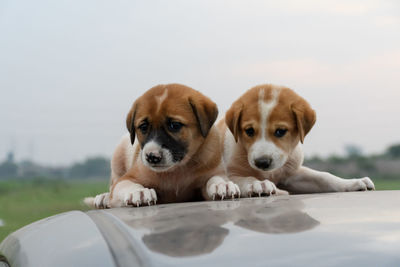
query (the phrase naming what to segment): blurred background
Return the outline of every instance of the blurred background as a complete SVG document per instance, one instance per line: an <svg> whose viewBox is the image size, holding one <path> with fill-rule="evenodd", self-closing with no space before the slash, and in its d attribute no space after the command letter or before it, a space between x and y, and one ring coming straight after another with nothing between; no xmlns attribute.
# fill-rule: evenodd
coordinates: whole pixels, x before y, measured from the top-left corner
<svg viewBox="0 0 400 267"><path fill-rule="evenodd" d="M317 123L305 141L306 166L328 171L347 178L369 176L374 180L378 189L400 189L400 33L400 4L397 0L273 1L194 0L190 1L100 1L2 0L0 7L0 241L10 232L32 221L70 209L86 209L81 203L82 197L108 190L109 163L114 147L125 132L125 117L133 101L146 90L157 84L175 82L188 85L211 97L219 106L222 116L234 100L252 86L264 83L273 83L290 87L310 102L317 113Z"/></svg>

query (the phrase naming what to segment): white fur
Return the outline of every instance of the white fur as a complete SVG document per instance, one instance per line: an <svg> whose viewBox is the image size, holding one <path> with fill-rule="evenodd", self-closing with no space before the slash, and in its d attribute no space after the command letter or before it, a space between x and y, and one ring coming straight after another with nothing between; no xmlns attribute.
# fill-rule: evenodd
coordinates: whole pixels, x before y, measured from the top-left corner
<svg viewBox="0 0 400 267"><path fill-rule="evenodd" d="M266 179L266 180L261 181L252 176L246 177L233 176L229 178L239 186L241 194L241 197L246 197L266 195L287 195L288 193L287 191L281 190L276 187L275 184L270 181Z"/></svg>
<svg viewBox="0 0 400 267"><path fill-rule="evenodd" d="M160 109L162 105L162 104L168 96L168 89L165 89L165 90L161 96L157 96L156 98L157 102L157 111L158 113Z"/></svg>
<svg viewBox="0 0 400 267"><path fill-rule="evenodd" d="M287 159L287 155L278 147L272 142L270 141L263 140L259 140L253 144L249 150L249 163L253 168L258 169L255 165L255 163L254 163L256 159L264 156L272 159L272 162L270 168L266 171L271 171L278 168L282 167L285 163Z"/></svg>
<svg viewBox="0 0 400 267"><path fill-rule="evenodd" d="M142 205L147 205L156 204L157 200L157 196L155 190L153 189L146 188L139 184L128 180L124 180L116 184L116 185L113 191L113 197L110 203L111 207L136 206L138 207Z"/></svg>
<svg viewBox="0 0 400 267"><path fill-rule="evenodd" d="M156 142L154 141L148 141L150 142L146 143L142 150L140 151L140 155L142 163L146 166L152 170L156 172L160 172L168 170L176 164L176 162L173 162L173 157L171 153L168 149L162 148L162 146ZM151 153L156 154L156 155L161 153L163 158L162 163L162 165L158 166L154 166L149 163L146 159L146 155L148 154Z"/></svg>
<svg viewBox="0 0 400 267"><path fill-rule="evenodd" d="M126 141L127 146L126 147L125 165L127 170L131 168L133 163L134 155L134 151L135 151L137 146L139 145L138 142L136 142L132 145L131 146L130 139L130 134L128 133L125 135L124 135L123 139L127 140Z"/></svg>
<svg viewBox="0 0 400 267"><path fill-rule="evenodd" d="M214 200L217 198L222 200L225 198L233 198L241 196L240 195L240 191L239 186L230 181L225 177L219 176L212 176L208 181L206 187L207 193L209 198Z"/></svg>
<svg viewBox="0 0 400 267"><path fill-rule="evenodd" d="M272 99L266 103L264 100L264 89L259 90L259 99L258 104L261 117L260 122L260 127L261 135L259 139L250 147L248 154L248 159L249 163L253 168L258 169L255 165L255 160L262 157L267 157L272 159L272 162L269 171L279 168L283 166L287 159L287 154L277 146L269 139L268 134L268 118L271 112L277 104L279 96L280 90L276 88L272 92Z"/></svg>
<svg viewBox="0 0 400 267"><path fill-rule="evenodd" d="M301 166L294 175L287 177L282 178L281 182L291 191L303 193L328 192L339 192L356 191L375 190L374 184L369 177L349 179L344 179L331 174L327 172L323 172L314 170L303 166Z"/></svg>
<svg viewBox="0 0 400 267"><path fill-rule="evenodd" d="M344 179L331 174L327 172L318 171L302 166L304 156L300 142L288 155L274 144L268 137L268 119L272 111L277 104L279 96L280 88L275 87L272 92L272 99L265 103L264 96L265 92L262 88L258 93L258 104L261 117L260 126L260 138L250 147L247 155L248 161L251 167L259 171L258 177L231 175L229 178L238 185L243 196L259 196L263 194L269 194L273 195L275 190L277 195L284 194L288 193L275 187L276 184L281 184L287 190L294 193L309 193L338 192L366 190L374 190L375 186L371 179L367 177L351 179ZM234 142L232 133L227 129L225 134L224 153L224 162L226 167L230 166L232 159L234 159L236 151L241 151L235 148L241 144ZM254 160L261 157L268 157L272 159L272 163L270 169L266 171L262 171L255 166ZM252 173L251 169L248 174Z"/></svg>
<svg viewBox="0 0 400 267"><path fill-rule="evenodd" d="M110 208L110 201L109 196L110 198L110 193L108 192L104 193L102 193L97 195L94 197L87 197L83 199L84 203L90 207L100 209L106 208Z"/></svg>
<svg viewBox="0 0 400 267"><path fill-rule="evenodd" d="M234 137L232 133L228 130L226 131L225 132L224 145L223 158L226 163L230 161L234 153L234 150L236 142Z"/></svg>
<svg viewBox="0 0 400 267"><path fill-rule="evenodd" d="M96 196L94 200L94 206L97 208L109 208L109 199L110 193L106 192L108 193L103 193Z"/></svg>

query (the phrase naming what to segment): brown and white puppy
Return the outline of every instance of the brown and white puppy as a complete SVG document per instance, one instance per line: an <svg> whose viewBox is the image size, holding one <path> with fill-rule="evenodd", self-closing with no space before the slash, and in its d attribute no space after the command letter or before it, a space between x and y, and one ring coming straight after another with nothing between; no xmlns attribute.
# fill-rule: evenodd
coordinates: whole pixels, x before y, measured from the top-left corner
<svg viewBox="0 0 400 267"><path fill-rule="evenodd" d="M93 198L84 199L87 204L97 207L112 207L149 205L159 203L180 202L201 199L222 199L226 197L232 198L240 195L238 186L227 179L222 162L222 151L220 145L220 137L218 129L213 125L218 115L217 105L199 92L183 85L177 84L168 84L153 87L136 100L128 114L126 121L129 134L123 138L113 154L110 193L101 194Z"/></svg>
<svg viewBox="0 0 400 267"><path fill-rule="evenodd" d="M218 126L224 135L222 145L224 152L224 161L227 169L228 175L232 181L239 185L242 196L248 196L265 194L288 193L278 189L276 186L292 193L309 193L366 190L374 190L374 185L370 178L352 179L343 179L326 172L321 172L302 166L304 156L302 150L301 143L316 121L316 113L306 101L289 88L267 84L254 87L249 90L235 102L227 112L225 118L225 123L221 121Z"/></svg>

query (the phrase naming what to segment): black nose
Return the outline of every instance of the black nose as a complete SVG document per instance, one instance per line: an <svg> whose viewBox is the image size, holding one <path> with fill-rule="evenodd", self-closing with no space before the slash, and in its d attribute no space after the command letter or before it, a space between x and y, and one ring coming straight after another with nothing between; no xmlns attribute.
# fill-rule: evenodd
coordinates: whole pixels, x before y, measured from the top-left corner
<svg viewBox="0 0 400 267"><path fill-rule="evenodd" d="M263 157L261 158L259 158L255 160L255 164L257 168L265 170L269 168L272 162L272 159L271 158Z"/></svg>
<svg viewBox="0 0 400 267"><path fill-rule="evenodd" d="M153 164L157 164L160 163L162 159L162 155L160 154L148 153L150 154L146 154L146 159L149 163Z"/></svg>

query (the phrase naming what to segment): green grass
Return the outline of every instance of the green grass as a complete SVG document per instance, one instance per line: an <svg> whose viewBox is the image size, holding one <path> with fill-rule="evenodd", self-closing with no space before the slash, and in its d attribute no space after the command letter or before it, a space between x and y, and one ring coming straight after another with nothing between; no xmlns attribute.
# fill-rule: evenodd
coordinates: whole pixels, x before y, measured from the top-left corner
<svg viewBox="0 0 400 267"><path fill-rule="evenodd" d="M373 179L374 185L375 183L376 190L400 190L400 179L394 180L389 180Z"/></svg>
<svg viewBox="0 0 400 267"><path fill-rule="evenodd" d="M108 181L80 180L73 180L69 181L61 180L34 179L30 180L16 180L0 181L0 218L6 224L0 228L0 242L10 233L30 223L46 217L70 210L87 210L88 208L82 203L82 199L87 196L94 196L99 193L104 192L108 190ZM376 190L400 190L400 180L383 180L375 179Z"/></svg>
<svg viewBox="0 0 400 267"><path fill-rule="evenodd" d="M14 180L0 181L0 219L3 220L4 226L0 227L0 242L10 233L30 223L46 217L70 210L87 210L88 208L82 203L82 199L87 196L93 196L97 194L108 190L108 181L80 180L75 180L71 181L61 180L33 179L31 180Z"/></svg>

